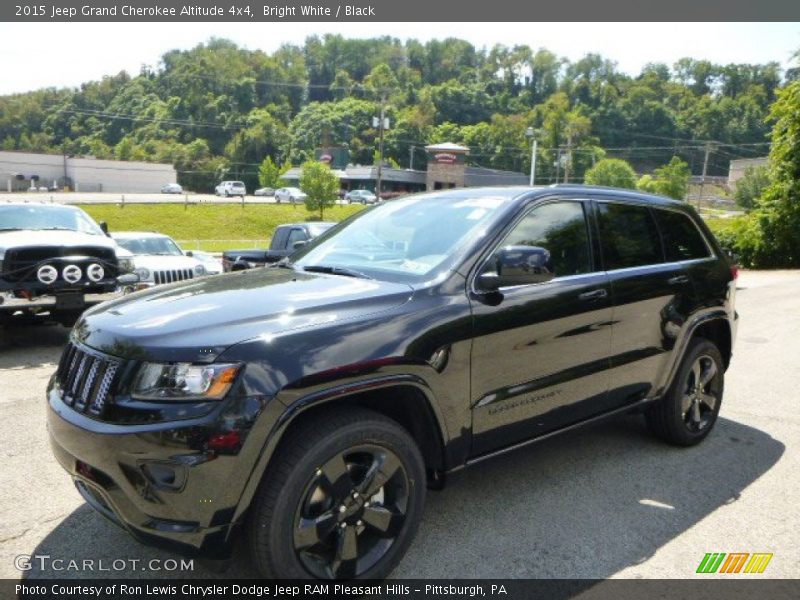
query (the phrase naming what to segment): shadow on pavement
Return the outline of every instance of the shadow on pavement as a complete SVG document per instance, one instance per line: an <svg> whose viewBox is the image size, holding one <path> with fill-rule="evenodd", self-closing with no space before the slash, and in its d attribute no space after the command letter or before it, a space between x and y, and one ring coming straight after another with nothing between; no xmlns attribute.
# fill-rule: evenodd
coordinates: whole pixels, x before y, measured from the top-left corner
<svg viewBox="0 0 800 600"><path fill-rule="evenodd" d="M423 524L406 558L395 571L393 577L607 578L624 568L645 561L661 547L722 506L738 501L741 492L773 466L786 447L760 430L721 418L714 432L699 446L687 449L665 446L648 435L640 417L630 416L582 430L474 466L440 492L429 492ZM65 518L31 553L66 559L100 559L109 564L119 558L135 558L144 563L153 558L175 558L169 554L142 546L84 505ZM128 570L123 572L60 572L35 568L26 577L254 577L254 572L240 546L229 572L214 573L195 560L194 572L172 573ZM698 558L706 550L698 547Z"/></svg>
<svg viewBox="0 0 800 600"><path fill-rule="evenodd" d="M25 368L41 366L50 363L57 363L68 340L70 329L50 322L34 321L16 323L4 326L0 324L0 369Z"/></svg>

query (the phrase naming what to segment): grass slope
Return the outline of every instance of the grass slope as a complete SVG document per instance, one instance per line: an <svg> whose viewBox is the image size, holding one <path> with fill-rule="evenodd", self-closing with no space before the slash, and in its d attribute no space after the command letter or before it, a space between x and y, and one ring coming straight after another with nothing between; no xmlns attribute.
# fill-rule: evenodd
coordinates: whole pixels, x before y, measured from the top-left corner
<svg viewBox="0 0 800 600"><path fill-rule="evenodd" d="M110 231L157 231L182 241L185 249L200 249L210 251L220 251L252 240L243 247L266 247L277 225L286 223L318 220L317 214L308 213L303 205L263 205L202 204L185 206L181 204L129 204L122 207L115 205L82 205L81 207L97 221L107 221ZM357 205L341 205L325 210L325 221L341 221L364 207Z"/></svg>

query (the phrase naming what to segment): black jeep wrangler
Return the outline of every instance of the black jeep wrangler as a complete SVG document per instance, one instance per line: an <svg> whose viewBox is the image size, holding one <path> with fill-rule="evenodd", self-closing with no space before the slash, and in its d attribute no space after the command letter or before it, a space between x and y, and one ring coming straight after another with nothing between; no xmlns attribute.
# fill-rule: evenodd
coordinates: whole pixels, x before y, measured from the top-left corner
<svg viewBox="0 0 800 600"><path fill-rule="evenodd" d="M427 487L441 486L450 472L585 423L627 411L642 411L656 436L683 447L698 443L714 428L735 335L735 269L698 216L683 203L627 191L579 186L548 187L463 189L412 196L361 211L276 266L158 287L89 310L76 326L47 392L49 429L54 452L88 503L143 542L224 558L239 533L245 535L258 570L269 578L383 578L401 560L420 522Z"/></svg>

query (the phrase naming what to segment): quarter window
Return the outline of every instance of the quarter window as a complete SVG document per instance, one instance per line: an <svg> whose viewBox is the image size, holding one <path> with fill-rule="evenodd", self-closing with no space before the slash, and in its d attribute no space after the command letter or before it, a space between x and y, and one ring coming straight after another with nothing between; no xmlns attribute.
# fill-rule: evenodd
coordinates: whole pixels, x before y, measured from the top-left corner
<svg viewBox="0 0 800 600"><path fill-rule="evenodd" d="M606 271L610 270L662 263L663 255L657 229L648 207L611 203L598 203L598 214L602 249Z"/></svg>
<svg viewBox="0 0 800 600"><path fill-rule="evenodd" d="M655 214L664 244L665 255L668 262L705 258L710 255L709 249L697 227L686 214L674 211L656 209Z"/></svg>
<svg viewBox="0 0 800 600"><path fill-rule="evenodd" d="M590 272L591 263L586 222L582 202L551 202L535 208L524 217L505 238L499 247L514 246L531 246L544 248L549 251L553 270L556 277L580 274Z"/></svg>

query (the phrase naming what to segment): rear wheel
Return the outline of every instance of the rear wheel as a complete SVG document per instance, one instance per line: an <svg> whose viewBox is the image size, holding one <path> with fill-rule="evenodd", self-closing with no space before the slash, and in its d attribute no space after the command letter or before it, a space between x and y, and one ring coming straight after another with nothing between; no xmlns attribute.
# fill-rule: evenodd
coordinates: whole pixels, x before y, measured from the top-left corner
<svg viewBox="0 0 800 600"><path fill-rule="evenodd" d="M665 396L646 412L647 425L659 437L670 444L682 446L689 446L699 443L707 436L715 424L721 405L724 387L724 365L720 352L714 343L703 338L696 338L691 341L673 382Z"/></svg>
<svg viewBox="0 0 800 600"><path fill-rule="evenodd" d="M291 432L291 437L279 452L261 484L250 517L248 532L252 556L259 571L264 577L336 579L382 578L389 574L402 557L417 530L425 498L425 463L412 437L395 422L377 413L360 409L322 412Z"/></svg>

